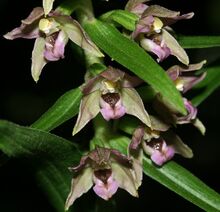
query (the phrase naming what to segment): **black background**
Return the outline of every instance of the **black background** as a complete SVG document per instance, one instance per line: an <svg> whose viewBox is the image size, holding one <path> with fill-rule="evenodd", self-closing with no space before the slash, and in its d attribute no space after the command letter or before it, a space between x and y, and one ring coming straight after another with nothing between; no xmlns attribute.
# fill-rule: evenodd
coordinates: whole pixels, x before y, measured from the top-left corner
<svg viewBox="0 0 220 212"><path fill-rule="evenodd" d="M44 70L38 83L37 84L32 80L30 72L31 58L31 53L33 46L33 40L27 40L19 39L12 41L6 40L1 36L20 24L20 20L27 16L34 6L41 6L41 1L27 0L20 1L4 0L0 0L0 27L1 64L0 87L0 118L5 119L23 125L28 125L32 123L54 103L54 101L66 91L81 84L84 81L82 77L85 71L84 63L71 50L70 44L66 48L65 59L58 62L49 63ZM194 158L190 160L181 158L177 156L175 160L201 179L207 184L218 192L220 192L220 186L219 182L220 176L219 170L220 154L219 124L220 116L219 107L220 109L219 91L217 90L203 103L199 107L199 117L203 121L207 128L207 134L203 137L192 127L182 127L180 131L180 135L187 144L191 146L194 152ZM23 160L12 159L1 167L0 172L0 211L18 212L35 211L54 211L41 191L38 187L33 175L29 168ZM118 204L117 211L138 210L154 210L158 211L161 209L175 211L179 210L198 211L202 210L183 199L151 179L145 176L144 182L140 190L140 198L136 199L121 191L115 195L115 200ZM174 10L180 10L184 13L194 11L196 16L191 20L179 22L173 26L176 32L188 35L220 35L220 21L219 17L220 5L220 1L216 0L203 1L195 0L184 0L180 1L172 0L162 1L151 1ZM188 51L192 62L198 62L203 59L208 59L209 63L214 62L219 64L220 52L219 48ZM106 1L98 0L94 0L95 10L96 15L115 8L121 8L125 5L126 1L122 0L112 0ZM71 130L75 121L71 120L64 124L54 131L57 134L65 137L71 140ZM90 192L79 199L77 204L83 203L89 199L95 200L94 193ZM101 204L109 204L101 201ZM56 5L60 2L56 0ZM82 207L79 211L83 211Z"/></svg>

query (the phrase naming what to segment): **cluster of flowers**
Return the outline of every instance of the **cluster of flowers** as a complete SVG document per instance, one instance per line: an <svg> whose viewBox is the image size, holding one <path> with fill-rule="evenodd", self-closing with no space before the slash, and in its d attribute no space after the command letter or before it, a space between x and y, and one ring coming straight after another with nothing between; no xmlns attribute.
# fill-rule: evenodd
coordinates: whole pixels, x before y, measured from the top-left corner
<svg viewBox="0 0 220 212"><path fill-rule="evenodd" d="M149 155L151 159L156 165L160 166L170 159L177 153L187 158L191 158L193 155L192 151L172 130L172 126L179 124L185 124L192 123L204 134L205 130L204 126L197 117L197 109L185 98L183 98L184 104L187 111L187 115L183 116L177 113L165 102L157 95L153 107L157 115L149 115L145 108L141 98L134 88L144 82L136 76L131 76L120 70L109 66L107 69L98 75L87 80L82 87L83 96L81 102L78 118L73 131L73 136L77 133L92 119L100 112L105 120L118 119L126 114L132 115L138 118L141 124L134 130L131 142L128 148L128 156L124 155L117 150L103 147L97 147L81 158L80 165L69 169L75 173L72 182L71 191L66 202L66 210L70 207L76 199L86 192L95 184L93 188L94 192L103 199L108 200L116 192L119 187L127 191L134 196L138 196L137 189L141 185L142 177L142 153ZM181 93L184 94L205 77L205 74L195 75L195 71L200 70L206 61L189 65L189 58L184 50L170 33L172 32L170 25L181 19L188 19L192 17L193 13L182 15L178 12L169 10L163 7L156 5L149 6L145 4L148 0L129 0L125 9L137 15L140 18L136 24L136 29L131 33L130 38L139 43L139 45L147 51L157 56L157 61L161 62L170 55L174 56L183 64L172 66L166 72ZM96 46L90 39L78 22L69 16L63 15L57 10L51 10L53 1L45 1L44 8L38 7L33 9L31 13L22 23L20 27L16 28L4 36L6 39L25 38L29 39L34 38L36 39L32 56L32 77L37 82L45 64L50 61L56 61L64 57L64 49L69 39L84 49L99 57L103 55Z"/></svg>

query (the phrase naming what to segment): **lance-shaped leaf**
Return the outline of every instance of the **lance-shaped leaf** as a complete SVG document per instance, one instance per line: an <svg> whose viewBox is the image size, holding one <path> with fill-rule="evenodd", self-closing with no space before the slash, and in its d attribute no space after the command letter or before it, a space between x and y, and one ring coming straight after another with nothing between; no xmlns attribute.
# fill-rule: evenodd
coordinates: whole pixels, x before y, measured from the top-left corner
<svg viewBox="0 0 220 212"><path fill-rule="evenodd" d="M45 15L48 15L52 9L53 7L54 0L43 0L43 6Z"/></svg>
<svg viewBox="0 0 220 212"><path fill-rule="evenodd" d="M31 127L47 131L51 131L52 130L71 118L75 116L78 112L82 95L82 94L79 88L77 88L69 91L68 91L59 98L41 117L31 125Z"/></svg>
<svg viewBox="0 0 220 212"><path fill-rule="evenodd" d="M28 158L29 162L33 161L32 167L36 172L37 177L43 189L49 198L50 201L57 211L63 212L64 208L65 200L67 196L70 187L71 175L67 168L67 167L76 163L80 159L80 154L75 145L68 141L55 135L39 130L26 127L22 127L18 125L5 121L0 121L0 150L10 157L21 157Z"/></svg>
<svg viewBox="0 0 220 212"><path fill-rule="evenodd" d="M183 48L181 47L173 36L165 30L162 30L162 35L164 42L170 50L172 55L176 56L180 62L181 62L186 65L190 64L189 63L189 59L188 56Z"/></svg>
<svg viewBox="0 0 220 212"><path fill-rule="evenodd" d="M177 39L180 45L184 48L188 49L205 48L219 47L220 45L220 36L190 36L178 35Z"/></svg>
<svg viewBox="0 0 220 212"><path fill-rule="evenodd" d="M139 119L145 124L148 126L151 126L151 122L148 114L145 109L142 101L139 95L136 91L135 89L131 88L125 88L127 89L122 89L122 100L124 105L126 109L126 113L132 115L136 116Z"/></svg>
<svg viewBox="0 0 220 212"><path fill-rule="evenodd" d="M125 37L117 30L113 27L100 21L96 20L92 20L84 25L84 27L94 42L113 59L115 60L133 72L137 75L142 79L149 83L156 91L161 93L170 103L175 109L181 113L186 114L186 112L180 93L176 89L174 85L165 73L163 69L142 49L136 44L132 41Z"/></svg>
<svg viewBox="0 0 220 212"><path fill-rule="evenodd" d="M100 95L100 91L95 91L87 95L82 98L79 111L80 111L78 116L77 121L74 127L73 131L73 135L74 135L78 132L92 119L98 114L100 110L99 101Z"/></svg>
<svg viewBox="0 0 220 212"><path fill-rule="evenodd" d="M115 24L116 23L120 24L122 26L127 29L131 31L134 31L135 29L135 25L138 20L138 16L130 12L123 10L115 10L108 12L104 14L100 17L100 20L102 20L106 22Z"/></svg>
<svg viewBox="0 0 220 212"><path fill-rule="evenodd" d="M45 39L41 37L38 37L35 42L33 51L32 52L32 61L31 72L32 76L36 83L39 79L39 77L41 73L43 68L46 64L47 62L44 57L45 43Z"/></svg>

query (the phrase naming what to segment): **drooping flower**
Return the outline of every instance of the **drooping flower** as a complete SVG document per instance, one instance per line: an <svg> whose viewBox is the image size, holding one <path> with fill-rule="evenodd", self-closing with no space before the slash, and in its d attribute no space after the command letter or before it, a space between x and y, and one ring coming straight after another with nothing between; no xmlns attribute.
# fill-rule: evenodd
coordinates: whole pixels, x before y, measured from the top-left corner
<svg viewBox="0 0 220 212"><path fill-rule="evenodd" d="M36 39L32 53L32 62L31 71L33 79L37 82L44 66L50 61L56 61L64 57L64 49L69 39L81 47L85 50L90 52L97 56L103 56L96 45L92 42L88 36L77 21L72 19L70 16L62 15L55 11L49 11L52 7L53 1L44 0L44 8L38 7L34 8L33 10L27 18L21 21L21 25L4 35L5 38L11 40L19 38Z"/></svg>
<svg viewBox="0 0 220 212"><path fill-rule="evenodd" d="M131 0L127 2L126 8L127 10L139 16L139 21L137 22L135 31L130 35L135 39L139 41L141 46L147 51L151 52L157 55L158 58L157 61L160 62L167 58L170 55L174 55L180 61L184 64L188 66L189 59L184 49L180 46L176 40L169 32L172 29L168 26L179 20L184 19L189 19L193 17L194 13L190 13L182 15L180 15L180 12L172 11L158 5L154 5L148 6L143 3L147 1Z"/></svg>
<svg viewBox="0 0 220 212"><path fill-rule="evenodd" d="M82 91L84 95L81 101L79 113L78 118L73 131L73 135L80 131L84 126L100 112L104 118L108 121L111 119L117 119L123 116L125 113L136 116L138 118L145 124L150 127L150 120L148 114L145 109L142 101L139 95L133 87L137 85L142 82L139 78L130 76L127 74L117 69L111 67L107 67L109 68L97 76L91 79L82 87Z"/></svg>
<svg viewBox="0 0 220 212"><path fill-rule="evenodd" d="M105 200L109 199L116 193L118 188L122 188L128 192L133 196L138 197L137 189L141 185L142 177L142 171L141 167L134 163L131 159L126 156L122 154L117 150L98 147L92 151L82 157L79 165L75 167L69 168L74 174L72 181L71 190L68 197L66 201L65 209L67 210L74 202L78 198L84 193L86 193L94 184L93 190L97 195ZM137 170L141 168L141 172Z"/></svg>
<svg viewBox="0 0 220 212"><path fill-rule="evenodd" d="M143 48L147 51L154 53L154 54L158 56L157 61L160 62L167 58L171 53L170 48L169 49L162 36L163 35L158 34L154 34L156 35L152 35L148 40L148 38L144 38L140 40L140 44L142 48Z"/></svg>
<svg viewBox="0 0 220 212"><path fill-rule="evenodd" d="M193 156L192 150L185 144L182 141L179 136L178 136L169 129L169 125L166 124L160 120L155 117L151 116L152 125L152 129L146 126L141 126L136 129L133 134L131 144L130 142L129 148L130 154L133 155L133 153L139 151L143 151L148 155L150 156L152 161L156 164L160 166L164 164L166 162L172 159L175 154L176 153L182 155L183 157L190 158Z"/></svg>
<svg viewBox="0 0 220 212"><path fill-rule="evenodd" d="M187 66L179 66L177 65L173 66L167 70L167 73L174 82L176 86L177 89L183 93L187 92L189 90L195 85L201 81L205 78L206 74L205 71L203 74L197 75L195 73L196 71L201 69L206 62L205 60L204 60L199 63L195 64L191 64Z"/></svg>
<svg viewBox="0 0 220 212"><path fill-rule="evenodd" d="M176 115L175 117L177 125L178 124L187 124L191 123L192 124L204 135L206 130L205 126L203 124L197 117L198 110L197 109L190 101L185 98L183 98L184 104L187 111L187 115L186 116L182 116Z"/></svg>
<svg viewBox="0 0 220 212"><path fill-rule="evenodd" d="M177 124L192 124L204 135L206 130L204 125L203 124L199 119L197 116L197 112L198 112L197 108L188 100L185 98L183 98L183 102L187 112L187 114L185 115L180 114L175 110L176 109L169 106L169 103L166 102L158 95L153 104L154 108L163 120L170 124L175 126Z"/></svg>

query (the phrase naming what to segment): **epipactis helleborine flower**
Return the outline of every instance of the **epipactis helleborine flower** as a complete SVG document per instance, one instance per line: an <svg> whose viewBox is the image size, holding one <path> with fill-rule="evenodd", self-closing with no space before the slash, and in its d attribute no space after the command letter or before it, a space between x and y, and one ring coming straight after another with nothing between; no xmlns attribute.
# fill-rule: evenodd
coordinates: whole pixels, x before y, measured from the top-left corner
<svg viewBox="0 0 220 212"><path fill-rule="evenodd" d="M185 98L183 98L184 104L187 111L187 115L185 116L180 116L176 115L175 117L177 125L178 124L187 124L191 123L192 124L204 135L206 130L205 126L203 124L197 117L198 110L197 109L190 101Z"/></svg>
<svg viewBox="0 0 220 212"><path fill-rule="evenodd" d="M173 66L167 70L167 73L172 80L173 80L175 84L177 89L183 93L185 93L189 90L195 85L204 79L206 75L206 72L202 73L204 74L196 75L195 73L196 71L201 69L206 62L206 60L204 60L199 63L195 64L191 64L187 66L179 66L177 65Z"/></svg>
<svg viewBox="0 0 220 212"><path fill-rule="evenodd" d="M34 8L33 10L27 18L21 21L23 23L18 27L4 35L5 38L11 40L18 38L35 39L34 48L32 52L32 62L31 71L33 79L37 82L44 66L50 61L56 61L64 57L64 49L69 39L73 42L81 47L85 50L99 57L103 56L96 45L92 42L88 36L77 21L72 19L70 16L62 15L55 11L50 11L52 8L52 1L44 1L44 8L38 7Z"/></svg>
<svg viewBox="0 0 220 212"><path fill-rule="evenodd" d="M193 17L194 13L190 13L182 15L180 15L180 12L172 11L158 5L154 5L148 6L142 3L147 1L134 1L132 0L127 3L126 8L129 11L134 13L140 17L135 30L132 34L132 38L139 40L141 46L147 51L154 53L158 57L157 61L159 62L164 60L170 55L174 55L181 62L186 65L190 64L189 63L189 59L184 49L180 46L176 40L168 31L171 31L170 25L181 19L189 19Z"/></svg>
<svg viewBox="0 0 220 212"><path fill-rule="evenodd" d="M138 197L137 189L141 185L142 177L142 170L140 166L138 167L131 159L126 156L122 154L117 150L98 147L96 149L90 152L85 156L82 157L78 166L69 169L75 173L75 174L72 180L71 190L68 197L66 201L65 209L67 210L74 202L74 201L84 193L85 193L94 185L93 189L96 194L103 199L106 200L110 199L117 191L119 187L127 191L133 196Z"/></svg>
<svg viewBox="0 0 220 212"><path fill-rule="evenodd" d="M142 82L139 78L131 76L117 69L108 66L108 69L101 73L97 76L89 80L85 84L82 88L82 91L84 95L81 101L79 113L77 121L73 130L73 136L78 132L92 119L100 112L105 120L109 121L111 119L117 119L121 117L126 113L135 116L141 120L145 124L150 127L151 125L149 117L144 107L142 100L137 92L133 87L141 83Z"/></svg>
<svg viewBox="0 0 220 212"><path fill-rule="evenodd" d="M153 104L153 106L156 111L160 116L167 123L171 124L175 126L177 124L192 124L204 135L206 130L205 127L201 121L197 118L197 114L198 110L197 109L190 101L185 98L183 98L183 102L186 109L187 113L186 115L179 114L175 109L175 108L170 107L169 103L164 101L159 95L158 95Z"/></svg>
<svg viewBox="0 0 220 212"><path fill-rule="evenodd" d="M184 157L189 158L193 157L193 154L191 149L186 145L185 145L179 137L169 129L169 125L168 125L164 123L160 120L155 117L151 116L152 125L152 129L146 126L141 126L136 129L133 134L131 144L130 142L129 149L130 155L135 155L134 153L138 151L143 151L148 155L150 156L152 161L156 164L160 166L171 159L172 159L175 153L182 155Z"/></svg>

